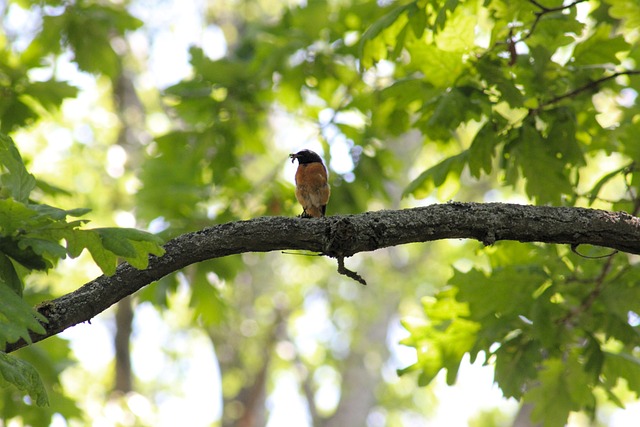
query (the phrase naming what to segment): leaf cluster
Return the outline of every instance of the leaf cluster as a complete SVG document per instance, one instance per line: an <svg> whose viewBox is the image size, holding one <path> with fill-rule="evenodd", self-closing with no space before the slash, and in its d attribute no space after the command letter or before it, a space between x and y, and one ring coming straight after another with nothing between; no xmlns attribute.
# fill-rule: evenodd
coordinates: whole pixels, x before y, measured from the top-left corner
<svg viewBox="0 0 640 427"><path fill-rule="evenodd" d="M23 299L24 283L23 278L33 271L50 269L60 260L67 257L76 258L85 248L89 251L97 265L108 275L113 274L119 259L124 259L137 268L147 268L149 254L162 255L161 240L156 236L136 229L110 228L80 229L87 220L67 221L67 217L78 217L87 213L88 209L77 209L65 210L41 203L34 202L30 197L37 184L35 177L28 172L20 155L11 138L0 134L0 180L1 186L0 209L0 348L19 339L31 342L30 333L45 333L41 324L48 321ZM0 352L2 358L0 372L4 384L14 384L20 391L32 394L36 404L41 405L47 402L46 394L36 371L28 363Z"/></svg>
<svg viewBox="0 0 640 427"><path fill-rule="evenodd" d="M482 353L486 364L495 365L495 380L506 397L513 397L534 404L534 421L550 426L564 425L570 411L585 411L593 415L598 404L597 395L605 395L622 408L624 400L614 391L621 381L636 395L640 394L638 348L640 337L634 320L640 308L637 303L639 290L637 273L627 257L619 255L601 261L584 264L579 256L565 249L508 243L483 251L491 268L490 272L475 268L465 272L457 270L446 287L433 298L424 298L423 305L426 321L404 323L411 335L403 343L417 349L419 361L400 373L418 371L420 384L428 384L442 368L447 370L447 381L451 384L455 381L463 356L468 353L472 362Z"/></svg>
<svg viewBox="0 0 640 427"><path fill-rule="evenodd" d="M488 175L497 167L505 184L516 186L523 182L526 195L538 203L577 203L577 188L581 185L579 172L603 147L603 140L610 138L612 129L599 124L599 106L592 101L595 93L616 94L638 78L639 70L631 68L638 54L633 35L613 10L623 5L608 6L605 1L594 14L599 20L586 22L577 17L576 4L544 7L525 1L514 2L490 1L483 8L472 2L447 1L442 3L414 1L400 6L393 6L386 15L368 28L360 41L362 65L370 69L382 61L395 61L397 80L382 91L396 104L393 108L405 113L403 131L417 127L429 141L449 146L457 144L454 154L438 161L415 178L404 192L422 198L449 180L456 180L465 169L475 178ZM638 108L636 104L617 107L621 113L614 132L618 146L627 150L634 146L619 130L637 127L633 120ZM471 125L470 137L461 138L460 132Z"/></svg>
<svg viewBox="0 0 640 427"><path fill-rule="evenodd" d="M42 114L55 112L64 99L76 97L78 89L67 82L61 80L54 75L39 82L29 77L29 70L36 68L49 66L61 54L69 52L80 70L106 76L115 81L121 70L120 56L113 48L111 41L114 37L122 37L126 31L137 29L142 23L127 12L124 8L90 2L55 2L51 5L45 3L38 5L28 2L27 8L34 12L39 11L42 19L40 30L26 48L18 52L6 48L0 51L0 130L6 134L26 125L33 125Z"/></svg>

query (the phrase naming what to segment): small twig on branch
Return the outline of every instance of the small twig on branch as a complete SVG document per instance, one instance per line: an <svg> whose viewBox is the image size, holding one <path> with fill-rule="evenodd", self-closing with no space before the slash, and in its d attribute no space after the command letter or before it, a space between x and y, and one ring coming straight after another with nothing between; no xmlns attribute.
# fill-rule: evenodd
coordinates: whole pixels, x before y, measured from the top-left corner
<svg viewBox="0 0 640 427"><path fill-rule="evenodd" d="M582 254L581 253L577 251L578 244L573 244L569 247L571 247L571 251L575 254L583 258L588 259L599 259L611 257L619 252L619 251L616 250L610 253L604 255L596 256L590 256Z"/></svg>
<svg viewBox="0 0 640 427"><path fill-rule="evenodd" d="M346 268L344 262L344 257L337 257L338 266L338 270L337 270L339 274L344 275L366 286L367 284L364 278L357 273Z"/></svg>

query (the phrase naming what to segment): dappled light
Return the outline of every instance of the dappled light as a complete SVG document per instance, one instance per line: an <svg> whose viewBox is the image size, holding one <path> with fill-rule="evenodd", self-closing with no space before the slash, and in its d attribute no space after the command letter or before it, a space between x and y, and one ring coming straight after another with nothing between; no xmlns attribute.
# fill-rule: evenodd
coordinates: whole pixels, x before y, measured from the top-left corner
<svg viewBox="0 0 640 427"><path fill-rule="evenodd" d="M640 7L636 0L401 1L347 0L189 2L152 0L8 1L0 8L0 350L0 426L151 426L238 427L443 426L628 426L639 420L640 372L640 218L640 119Z"/></svg>

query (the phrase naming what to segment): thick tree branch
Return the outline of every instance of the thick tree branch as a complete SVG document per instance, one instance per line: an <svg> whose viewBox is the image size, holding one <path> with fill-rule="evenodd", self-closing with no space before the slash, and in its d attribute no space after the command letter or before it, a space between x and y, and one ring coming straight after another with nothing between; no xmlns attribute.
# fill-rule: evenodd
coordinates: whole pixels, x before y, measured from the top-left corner
<svg viewBox="0 0 640 427"><path fill-rule="evenodd" d="M50 321L44 325L47 334L31 336L35 342L56 334L76 324L88 321L118 301L157 280L188 265L209 259L248 252L265 252L279 250L310 250L335 258L348 257L357 253L409 243L449 239L476 239L488 246L499 240L579 245L588 244L610 248L629 253L640 254L640 219L625 213L569 207L546 207L493 203L485 204L457 202L403 210L370 212L355 215L335 216L322 219L305 219L285 217L264 217L218 225L199 231L182 235L165 244L166 253L160 257L151 256L148 269L138 270L125 263L120 265L113 277L101 276L66 295L40 304L36 309ZM27 345L23 340L8 345L5 351L10 352Z"/></svg>

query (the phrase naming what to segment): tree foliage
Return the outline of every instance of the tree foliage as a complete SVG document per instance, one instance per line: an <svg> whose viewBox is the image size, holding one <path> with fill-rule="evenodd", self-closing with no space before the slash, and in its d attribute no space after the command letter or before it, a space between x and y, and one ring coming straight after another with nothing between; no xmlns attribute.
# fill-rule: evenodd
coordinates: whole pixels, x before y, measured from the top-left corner
<svg viewBox="0 0 640 427"><path fill-rule="evenodd" d="M88 1L10 1L3 18L8 28L0 40L0 132L11 135L35 160L39 148L53 143L44 134L52 127L80 129L63 109L87 89L60 73L56 65L66 60L113 97L108 108L123 106L128 96L138 97L147 113L133 142L121 136L131 132L134 109L121 107L117 124L105 125L87 116L90 136L72 146L58 166L83 179L32 176L10 137L1 136L2 192L0 202L0 348L43 328L30 304L51 297L52 289L24 286L66 257L77 258L85 248L103 272L112 275L120 258L143 270L150 254L160 255L159 238L135 229L112 227L83 228L86 209L53 207L55 201L87 202L101 217L114 210L129 210L142 227L160 224L165 239L212 224L266 215L293 215L298 211L281 170L288 150L286 129L298 128L296 146L311 144L322 149L333 177L329 214L357 213L455 197L459 201L527 200L539 205L594 207L637 215L640 208L637 131L640 114L637 97L640 86L639 9L636 0L492 0L484 1L420 0L396 2L311 0L290 6L243 2L243 12L211 8L209 20L226 34L227 50L222 58L211 57L204 45L189 48L191 75L163 89L150 89L134 78L134 93L126 92L124 82L145 66L128 50L128 36L150 33L135 0L116 5ZM639 289L635 257L596 248L501 242L479 251L469 243L460 249L448 247L439 256L413 247L361 265L395 283L400 276L408 289L403 293L389 285L376 285L393 297L367 300L372 310L352 313L354 297L324 271L321 259L298 260L281 269L271 257L232 257L205 262L140 291L138 298L164 308L183 282L189 285L191 314L217 347L225 386L225 425L239 420L230 403L265 386L261 375L284 360L274 360L278 342L300 340L293 327L309 293L344 315L351 356L367 354L366 338L384 340L363 325L387 325L396 307L378 307L422 296L421 316L403 321L409 335L402 343L416 349L417 363L399 371L427 386L445 369L447 382L454 383L465 355L495 366L495 380L505 396L534 404L533 420L549 426L563 425L571 412L582 411L595 416L603 395L620 406L626 400L621 385L640 395L638 341ZM81 415L55 385L69 350L55 340L37 365L57 407L49 411L11 397L28 393L37 404L45 403L44 389L33 369L20 359L2 353L2 379L14 386L0 409L7 420L28 407L39 421L23 421L45 426L55 410L67 418ZM321 350L308 355L299 344L296 358L312 373L322 364L345 373L355 366L340 350L319 339ZM114 180L101 169L88 173L106 147L120 146L129 156L128 168ZM37 24L27 37L11 31L10 18L28 6ZM333 419L315 408L312 381L300 379L313 421ZM407 399L387 383L383 400L404 406ZM345 379L341 389L344 403L353 396ZM87 180L104 195L86 196ZM246 336L246 320L263 326ZM423 263L429 254L445 267ZM294 280L287 271L311 271ZM263 365L249 357L264 351ZM234 291L214 284L235 283ZM343 403L333 409L336 421ZM27 351L22 359L38 359ZM388 409L389 421L399 415Z"/></svg>
<svg viewBox="0 0 640 427"><path fill-rule="evenodd" d="M51 269L59 260L68 257L76 258L85 248L89 251L97 265L107 274L114 274L119 256L138 268L146 268L149 254L162 255L159 237L135 229L111 228L79 229L87 220L66 221L68 216L75 217L87 214L87 209L64 210L31 200L30 196L37 184L36 179L26 170L21 157L11 139L0 134L0 165L3 172L0 176L4 197L0 202L0 250L0 320L0 347L4 348L8 344L20 339L31 341L29 331L44 333L42 323L48 320L22 299L24 286L22 278L31 271ZM49 403L46 394L36 370L26 362L2 353L2 376L5 383L16 386L20 390L31 395L39 406ZM66 247L60 245L64 239Z"/></svg>

